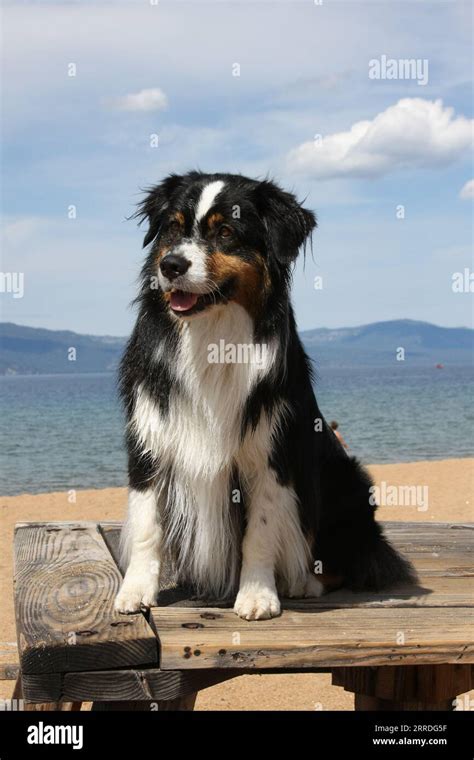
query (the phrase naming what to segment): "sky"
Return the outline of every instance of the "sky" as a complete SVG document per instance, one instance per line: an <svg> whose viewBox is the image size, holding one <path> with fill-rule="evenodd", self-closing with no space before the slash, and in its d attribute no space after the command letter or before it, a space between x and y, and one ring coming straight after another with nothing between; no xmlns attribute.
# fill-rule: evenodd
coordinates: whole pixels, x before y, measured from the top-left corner
<svg viewBox="0 0 474 760"><path fill-rule="evenodd" d="M2 272L23 274L23 287L13 291L4 278L0 297L3 321L94 334L125 335L130 333L144 231L129 219L145 188L171 173L191 170L239 172L256 178L270 175L317 213L319 223L310 252L299 260L294 273L293 301L300 329L350 326L406 317L448 326L472 326L472 201L474 194L472 150L472 3L453 0L409 0L252 2L135 0L49 2L7 2L2 11ZM465 287L453 289L453 278L463 272Z"/></svg>

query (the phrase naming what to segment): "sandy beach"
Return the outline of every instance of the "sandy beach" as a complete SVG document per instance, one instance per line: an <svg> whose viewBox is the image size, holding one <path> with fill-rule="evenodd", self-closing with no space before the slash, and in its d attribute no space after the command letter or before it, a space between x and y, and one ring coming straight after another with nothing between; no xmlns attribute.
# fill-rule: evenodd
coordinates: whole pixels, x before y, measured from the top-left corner
<svg viewBox="0 0 474 760"><path fill-rule="evenodd" d="M12 595L12 543L14 524L21 521L64 520L119 520L123 518L126 502L126 490L114 489L77 491L76 503L70 503L67 493L49 493L8 497L0 497L0 594L2 613L0 621L0 663L14 662L17 658L15 644L16 639ZM417 486L420 496L416 503L408 506L381 506L378 512L380 520L469 522L474 519L474 459L451 459L447 460L368 466L381 493L389 493L390 487ZM197 710L253 709L302 710L353 710L353 697L339 688L331 686L330 675L290 675L244 676L208 689L200 693L196 705ZM11 697L13 681L0 681L0 698Z"/></svg>

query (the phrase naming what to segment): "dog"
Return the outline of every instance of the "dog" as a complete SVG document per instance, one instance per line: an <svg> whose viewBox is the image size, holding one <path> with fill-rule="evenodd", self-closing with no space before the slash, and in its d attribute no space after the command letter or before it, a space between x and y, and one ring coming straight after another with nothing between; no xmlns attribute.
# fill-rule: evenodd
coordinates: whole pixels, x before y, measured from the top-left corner
<svg viewBox="0 0 474 760"><path fill-rule="evenodd" d="M315 214L300 205L295 197L269 180L258 181L234 174L209 174L193 171L181 176L172 174L148 191L135 216L149 225L143 245L150 247L141 275L138 318L121 363L120 386L126 413L129 484L128 512L121 538L121 566L126 572L114 606L120 613L132 613L156 603L164 560L171 566L177 583L190 586L198 596L235 600L234 612L246 620L268 619L280 614L280 597L316 597L333 588L376 589L416 579L411 565L391 547L375 519L370 477L355 458L348 456L321 415L313 390L311 366L298 335L289 291L293 264L316 226Z"/></svg>

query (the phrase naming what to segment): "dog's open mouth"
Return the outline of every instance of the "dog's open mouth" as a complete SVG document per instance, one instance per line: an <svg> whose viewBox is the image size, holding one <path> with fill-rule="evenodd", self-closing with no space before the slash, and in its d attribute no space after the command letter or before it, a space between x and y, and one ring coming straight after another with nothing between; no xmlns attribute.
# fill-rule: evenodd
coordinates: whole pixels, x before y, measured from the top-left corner
<svg viewBox="0 0 474 760"><path fill-rule="evenodd" d="M181 290L175 290L170 292L169 301L169 307L174 314L182 317L195 314L204 310L212 304L217 302L216 294L213 292L202 294L194 293Z"/></svg>
<svg viewBox="0 0 474 760"><path fill-rule="evenodd" d="M169 299L169 306L173 313L179 316L187 316L202 311L212 305L227 303L233 292L234 282L229 279L218 289L202 294L195 293L181 290L174 290L170 292Z"/></svg>
<svg viewBox="0 0 474 760"><path fill-rule="evenodd" d="M170 306L173 311L183 313L190 311L197 303L199 299L198 294L187 292L180 290L171 291L170 298Z"/></svg>

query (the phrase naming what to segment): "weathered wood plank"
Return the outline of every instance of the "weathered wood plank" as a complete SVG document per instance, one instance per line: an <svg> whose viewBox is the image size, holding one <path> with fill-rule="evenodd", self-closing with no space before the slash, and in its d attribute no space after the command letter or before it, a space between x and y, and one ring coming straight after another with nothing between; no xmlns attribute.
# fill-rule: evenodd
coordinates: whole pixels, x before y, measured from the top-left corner
<svg viewBox="0 0 474 760"><path fill-rule="evenodd" d="M58 702L61 698L62 691L61 687L62 681L62 677L60 673L43 673L41 674L21 674L21 680L22 694L24 699L28 702L35 703L53 703Z"/></svg>
<svg viewBox="0 0 474 760"><path fill-rule="evenodd" d="M120 555L119 546L120 538L122 527L122 523L114 523L100 522L99 527L105 542L118 567L119 565L119 553Z"/></svg>
<svg viewBox="0 0 474 760"><path fill-rule="evenodd" d="M462 525L446 523L400 523L392 522L383 524L387 534L400 551L408 556L413 563L420 577L420 586L426 590L419 589L417 593L407 587L399 589L395 596L391 591L376 595L372 594L354 595L347 591L332 593L316 604L316 608L324 607L379 606L420 606L426 604L430 606L471 606L473 602L473 593L468 586L442 586L431 579L436 577L455 578L468 578L474 576L474 533ZM191 598L185 590L169 588L168 578L165 578L158 602L159 606L192 607L196 608L206 606L227 608L232 606L231 601L217 602L213 600ZM105 539L112 554L116 557L121 527L120 523L100 523ZM313 601L285 600L284 607L288 609L312 609L314 605Z"/></svg>
<svg viewBox="0 0 474 760"><path fill-rule="evenodd" d="M472 542L474 539L474 523L429 522L409 521L381 521L380 524L391 539L395 540L399 537L411 537L416 541L424 542L425 537L434 535L439 538L445 536L444 540L449 541L461 540L467 542ZM122 527L122 522L118 521L101 521L100 526L105 531L120 531ZM42 525L45 523L25 523L29 525L35 524Z"/></svg>
<svg viewBox="0 0 474 760"><path fill-rule="evenodd" d="M37 676L29 676L30 679L39 679L39 683L40 691L43 692L47 682L49 685L49 692L53 691L57 696L51 700L45 701L38 699L27 699L25 693L23 686L23 676L18 676L12 698L20 700L21 710L30 711L81 711L81 702L67 702L60 699L60 694L59 690L54 689L53 681L59 682L60 678L57 674L53 676L49 674ZM30 688L31 695L35 695L35 689L33 684Z"/></svg>
<svg viewBox="0 0 474 760"><path fill-rule="evenodd" d="M15 570L14 574L15 604L20 664L23 673L46 673L85 669L89 670L140 665L157 662L156 639L142 614L124 616L113 612L113 602L122 578L96 523L78 523L20 524L15 530Z"/></svg>
<svg viewBox="0 0 474 760"><path fill-rule="evenodd" d="M447 664L438 665L398 666L373 668L355 667L343 667L332 670L332 685L341 686L348 691L382 699L430 703L434 703L446 700L452 700L457 696L470 690L473 682L471 665Z"/></svg>
<svg viewBox="0 0 474 760"><path fill-rule="evenodd" d="M472 577L460 570L459 574L452 572L447 574L440 569L438 573L432 572L420 576L419 585L402 585L378 592L353 592L344 588L327 594L318 599L282 599L282 607L289 610L316 611L327 608L332 609L362 607L455 607L474 607L474 591ZM232 600L217 602L213 600L190 598L183 592L180 598L178 589L172 593L168 590L160 592L157 607L194 608L211 607L227 609L232 607ZM174 597L171 604L168 600L170 596Z"/></svg>
<svg viewBox="0 0 474 760"><path fill-rule="evenodd" d="M328 608L336 609L341 608L368 607L380 608L407 607L474 607L474 585L470 576L450 576L436 575L430 576L424 575L418 585L400 585L396 587L378 592L352 592L346 589L341 589L324 595L318 599L306 599L302 600L292 599L284 600L283 604L285 609L299 609L307 611Z"/></svg>
<svg viewBox="0 0 474 760"><path fill-rule="evenodd" d="M248 669L274 667L290 667L360 665L466 663L474 662L474 645L472 641L474 618L472 608L432 608L428 607L325 609L309 612L285 610L280 618L263 621L249 622L238 619L232 611L220 609L162 608L152 608L151 616L160 641L160 665L162 669L177 669L242 667Z"/></svg>
<svg viewBox="0 0 474 760"><path fill-rule="evenodd" d="M68 673L64 675L62 686L63 698L73 701L116 701L123 702L131 700L171 700L204 689L242 674L240 670L164 671L155 668L140 670L99 671L76 673Z"/></svg>
<svg viewBox="0 0 474 760"><path fill-rule="evenodd" d="M425 527L430 530L438 530L438 529L459 531L468 530L474 531L474 522L469 522L469 523L429 521L430 522L385 520L380 523L387 531L408 532L419 534L421 526Z"/></svg>
<svg viewBox="0 0 474 760"><path fill-rule="evenodd" d="M140 647L156 644L142 616L115 616L111 608L120 577L95 523L22 524L17 531L18 549L16 587L17 598L30 610L22 630L21 662L25 673L86 669L141 665L153 661L134 650L138 639ZM326 611L380 608L456 608L459 612L472 605L472 594L467 583L473 569L471 550L474 535L470 527L451 524L389 523L385 528L392 541L414 561L421 578L419 588L402 588L382 594L352 594L344 590L333 593L319 600L285 600L287 611L298 610L307 617ZM121 523L101 523L101 530L111 554L116 555ZM283 619L247 624L227 611L229 630L239 631L242 625L258 626L261 634L266 626L277 624L279 639ZM188 615L191 609L187 608L155 608L152 612L153 625L163 626L162 613L172 609L179 615ZM307 634L319 638L320 616L317 625L312 621ZM202 611L203 601L185 599L184 604L194 606L196 612ZM100 610L91 601L98 579ZM160 604L166 604L168 599L176 601L176 593L160 595ZM129 630L138 624L145 628L145 636ZM110 637L113 621L123 636ZM193 656L185 658L187 668L195 668ZM238 647L234 652L238 659L237 667L242 667ZM103 615L116 618L106 624ZM115 579L103 579L111 572ZM181 651L178 667L183 667ZM106 559L105 574L102 566L105 555ZM171 629L169 625L165 632L168 638ZM88 571L93 566L92 580ZM103 621L96 626L97 616ZM172 635L183 636L179 630ZM71 646L69 637L77 642Z"/></svg>
<svg viewBox="0 0 474 760"><path fill-rule="evenodd" d="M253 672L240 668L211 669L174 671L166 671L154 668L139 670L96 671L65 674L62 682L61 693L64 699L84 701L112 701L143 700L169 700L207 688L221 682ZM299 669L269 667L265 673L297 673ZM305 668L305 672L317 673L330 672L330 668Z"/></svg>
<svg viewBox="0 0 474 760"><path fill-rule="evenodd" d="M345 667L333 669L332 685L342 686L346 691L355 692L355 710L405 711L422 710L449 711L454 709L457 696L470 690L472 683L472 665L440 664L436 665L397 666L372 668L360 667Z"/></svg>
<svg viewBox="0 0 474 760"><path fill-rule="evenodd" d="M433 553L408 551L402 548L403 555L410 559L415 567L419 577L422 581L426 578L433 576L456 577L474 577L474 557L471 553L458 551Z"/></svg>

